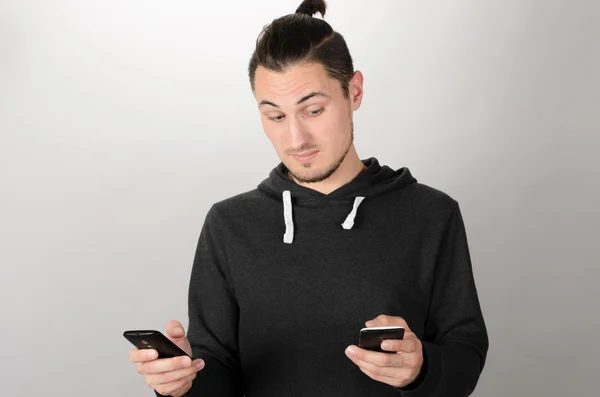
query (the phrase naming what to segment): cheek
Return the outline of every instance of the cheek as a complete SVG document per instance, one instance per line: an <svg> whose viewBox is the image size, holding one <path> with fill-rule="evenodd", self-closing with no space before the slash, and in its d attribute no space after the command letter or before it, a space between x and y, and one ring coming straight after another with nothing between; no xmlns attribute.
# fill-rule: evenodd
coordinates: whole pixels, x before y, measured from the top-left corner
<svg viewBox="0 0 600 397"><path fill-rule="evenodd" d="M279 152L285 149L285 135L274 126L269 123L263 123L263 129L267 137L270 141L277 152Z"/></svg>
<svg viewBox="0 0 600 397"><path fill-rule="evenodd" d="M323 120L323 121L319 127L322 133L321 134L323 138L331 142L335 142L337 144L341 144L349 139L350 131L350 124L349 117L344 113L331 114L332 117Z"/></svg>
<svg viewBox="0 0 600 397"><path fill-rule="evenodd" d="M274 128L273 124L266 120L265 119L261 119L262 125L263 130L268 139L273 142L274 138L277 136L276 132L276 128Z"/></svg>

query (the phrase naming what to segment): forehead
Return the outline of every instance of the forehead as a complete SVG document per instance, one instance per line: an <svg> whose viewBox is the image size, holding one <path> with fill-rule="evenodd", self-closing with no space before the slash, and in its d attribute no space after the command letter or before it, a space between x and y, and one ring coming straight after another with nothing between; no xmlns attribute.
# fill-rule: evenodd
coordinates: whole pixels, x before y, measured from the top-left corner
<svg viewBox="0 0 600 397"><path fill-rule="evenodd" d="M258 101L265 100L272 100L282 102L291 101L295 101L308 92L314 91L318 91L326 93L330 95L334 94L335 80L330 77L321 64L307 63L290 67L281 72L272 71L262 66L258 67L255 74L255 96Z"/></svg>

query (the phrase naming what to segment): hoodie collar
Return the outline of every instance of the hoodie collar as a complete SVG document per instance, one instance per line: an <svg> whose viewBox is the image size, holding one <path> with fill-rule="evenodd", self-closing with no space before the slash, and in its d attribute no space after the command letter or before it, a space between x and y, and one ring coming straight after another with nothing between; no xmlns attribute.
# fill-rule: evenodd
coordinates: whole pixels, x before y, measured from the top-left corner
<svg viewBox="0 0 600 397"><path fill-rule="evenodd" d="M263 181L258 185L258 189L272 196L276 196L281 200L283 191L288 190L296 201L315 201L331 199L353 199L358 196L364 196L369 197L383 193L390 190L395 190L417 181L411 174L409 169L405 167L395 170L386 165L381 166L377 158L372 157L361 161L367 167L362 171L352 180L329 194L324 194L315 190L298 184L288 176L288 169L283 163L279 163L276 167L271 170L268 178Z"/></svg>
<svg viewBox="0 0 600 397"><path fill-rule="evenodd" d="M354 203L346 218L340 226L347 231L353 228L359 207L365 199L370 200L377 195L391 190L395 190L416 182L416 180L405 166L396 171L387 166L381 166L376 158L373 157L362 161L366 167L351 181L327 195L296 183L288 176L288 170L283 163L278 164L271 172L268 178L259 184L258 189L273 197L283 200L283 220L285 227L285 232L283 236L283 243L292 244L295 231L293 213L293 206L303 203L309 203L317 206L325 200L338 200L343 201L347 198L353 199ZM339 205L346 205L341 201Z"/></svg>

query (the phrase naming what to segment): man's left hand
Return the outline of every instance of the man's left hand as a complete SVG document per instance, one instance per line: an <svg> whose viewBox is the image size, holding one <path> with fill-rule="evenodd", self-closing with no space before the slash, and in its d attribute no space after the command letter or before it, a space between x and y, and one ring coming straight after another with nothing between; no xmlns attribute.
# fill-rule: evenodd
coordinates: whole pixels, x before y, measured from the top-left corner
<svg viewBox="0 0 600 397"><path fill-rule="evenodd" d="M374 380L388 384L395 387L404 387L411 383L417 378L423 364L423 358L422 343L410 329L404 318L385 315L381 315L365 323L366 327L389 326L401 326L405 328L404 338L400 340L383 340L381 347L385 352L379 352L362 349L355 345L349 346L346 350L346 354L360 369L364 373Z"/></svg>

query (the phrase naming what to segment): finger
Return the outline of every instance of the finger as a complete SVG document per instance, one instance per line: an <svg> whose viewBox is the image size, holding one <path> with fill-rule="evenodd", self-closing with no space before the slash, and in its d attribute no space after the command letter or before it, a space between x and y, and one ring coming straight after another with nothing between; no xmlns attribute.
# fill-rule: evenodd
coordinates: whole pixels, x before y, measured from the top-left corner
<svg viewBox="0 0 600 397"><path fill-rule="evenodd" d="M399 353L399 355L401 355L403 363L405 368L418 368L423 363L422 358L422 356L418 353Z"/></svg>
<svg viewBox="0 0 600 397"><path fill-rule="evenodd" d="M350 357L350 360L354 362L361 370L365 370L373 374L380 376L394 377L399 375L401 367L383 367L375 365L375 364Z"/></svg>
<svg viewBox="0 0 600 397"><path fill-rule="evenodd" d="M402 379L398 379L393 377L378 375L371 372L365 369L361 368L360 369L361 371L374 380L384 383L385 383L394 387L403 387L404 385Z"/></svg>
<svg viewBox="0 0 600 397"><path fill-rule="evenodd" d="M381 348L386 351L394 352L398 352L409 353L417 352L419 347L419 343L418 339L414 338L408 338L403 340L393 339L384 340L381 344Z"/></svg>
<svg viewBox="0 0 600 397"><path fill-rule="evenodd" d="M352 346L345 351L348 357L357 359L361 361L369 363L379 367L399 367L403 366L402 358L399 354L395 354L384 352L379 352L362 349L356 346Z"/></svg>
<svg viewBox="0 0 600 397"><path fill-rule="evenodd" d="M163 373L152 374L146 375L148 381L153 385L162 385L178 381L181 379L189 376L195 374L203 368L203 364L201 367L194 365L190 366L190 367Z"/></svg>
<svg viewBox="0 0 600 397"><path fill-rule="evenodd" d="M403 345L404 340L393 339L390 339L382 341L381 346L380 344L381 349L390 352L398 352L402 351Z"/></svg>
<svg viewBox="0 0 600 397"><path fill-rule="evenodd" d="M130 362L137 363L142 363L152 361L158 357L157 351L154 349L139 349L135 348L135 349L129 351L128 356Z"/></svg>
<svg viewBox="0 0 600 397"><path fill-rule="evenodd" d="M401 351L407 353L414 353L419 351L421 347L421 343L420 342L416 337L412 336L403 340L402 343Z"/></svg>
<svg viewBox="0 0 600 397"><path fill-rule="evenodd" d="M156 375L152 375L158 377L156 384L161 385L159 384L164 384L171 383L177 381L181 379L188 378L192 376L196 377L196 374L204 368L204 364L200 365L192 365L191 367L162 374Z"/></svg>
<svg viewBox="0 0 600 397"><path fill-rule="evenodd" d="M194 373L178 380L174 382L165 384L157 385L153 387L159 394L164 395L170 395L177 390L183 388L187 384L193 381L197 377L196 373Z"/></svg>
<svg viewBox="0 0 600 397"><path fill-rule="evenodd" d="M195 365L198 369L196 370L204 368L205 362L200 359L194 360L190 366L184 366L183 362L188 360L182 360L182 362L178 363L170 358L166 359L157 360L157 364L137 363L136 369L138 373L145 375L158 374L176 370L177 368L169 369L174 366L181 368L193 368ZM165 364L164 361L168 361Z"/></svg>
<svg viewBox="0 0 600 397"><path fill-rule="evenodd" d="M185 368L189 368L191 365L191 359L186 356L178 356L178 357L159 359L144 364L144 372L147 374L156 374L163 373Z"/></svg>

